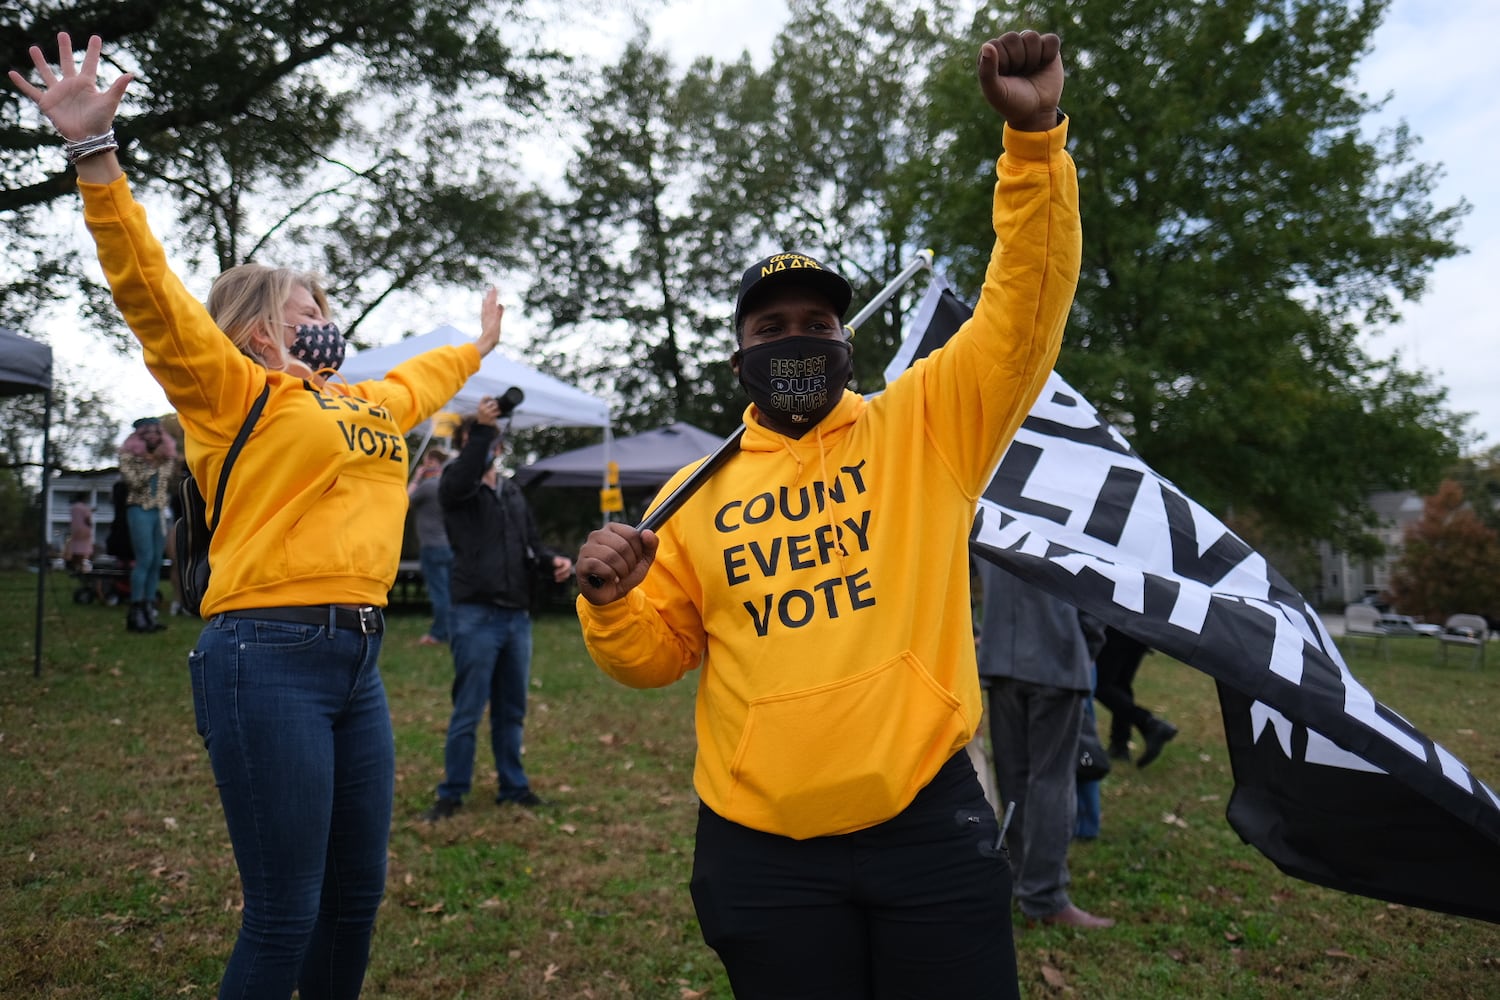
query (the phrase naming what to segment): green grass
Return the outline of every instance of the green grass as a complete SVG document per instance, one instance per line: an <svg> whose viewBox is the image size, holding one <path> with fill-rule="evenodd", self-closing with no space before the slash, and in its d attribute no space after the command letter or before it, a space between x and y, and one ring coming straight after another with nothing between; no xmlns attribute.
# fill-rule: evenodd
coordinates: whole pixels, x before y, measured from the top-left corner
<svg viewBox="0 0 1500 1000"><path fill-rule="evenodd" d="M428 620L414 611L392 616L382 664L397 734L397 791L389 879L364 996L372 998L730 997L718 960L700 940L687 891L696 803L692 789L692 683L657 692L628 691L607 680L589 663L569 614L538 619L526 761L538 791L555 805L536 813L495 807L478 794L456 818L432 828L415 820L439 779L451 667L446 651L416 645ZM181 617L156 636L126 634L123 609L74 605L67 576L50 577L43 676L32 678L33 575L0 573L0 917L0 997L61 998L211 997L238 927L238 883L207 759L194 728L185 660L198 630ZM1104 782L1104 836L1072 847L1073 895L1081 906L1119 919L1111 931L1023 930L1017 936L1023 995L1104 998L1500 998L1500 927L1348 896L1289 879L1240 841L1222 818L1231 787L1218 708L1209 679L1158 654L1145 660L1138 686L1141 701L1180 725L1181 734L1146 772L1122 765ZM1372 692L1457 754L1493 786L1500 783L1500 662L1482 671L1437 666L1430 639L1393 639L1390 663L1359 656L1350 666ZM492 773L482 739L480 774Z"/></svg>

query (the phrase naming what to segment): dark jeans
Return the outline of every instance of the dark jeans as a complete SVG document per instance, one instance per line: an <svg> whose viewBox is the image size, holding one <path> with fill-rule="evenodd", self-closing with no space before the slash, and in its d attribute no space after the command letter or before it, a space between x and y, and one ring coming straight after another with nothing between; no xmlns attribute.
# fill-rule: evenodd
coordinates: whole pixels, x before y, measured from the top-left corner
<svg viewBox="0 0 1500 1000"><path fill-rule="evenodd" d="M1023 914L1034 919L1051 915L1069 906L1067 853L1076 828L1078 745L1086 692L1066 690L1009 678L987 678L989 721L998 792L1003 801L1016 807L1006 835L1017 901Z"/></svg>
<svg viewBox="0 0 1500 1000"><path fill-rule="evenodd" d="M523 733L532 645L531 626L528 611L474 603L453 603L449 614L455 675L452 691L453 708L445 746L445 781L437 787L438 797L462 801L472 788L478 728L487 703L491 713L491 740L499 781L498 800L517 799L529 792L529 782L522 765Z"/></svg>
<svg viewBox="0 0 1500 1000"><path fill-rule="evenodd" d="M419 551L419 560L424 583L433 611L433 623L428 632L435 639L447 642L450 634L449 616L450 612L450 576L453 559L452 549L447 546L422 546Z"/></svg>
<svg viewBox="0 0 1500 1000"><path fill-rule="evenodd" d="M1111 711L1110 746L1123 747L1129 740L1132 727L1143 730L1153 717L1149 711L1136 705L1134 700L1133 681L1149 647L1111 628L1106 631L1106 641L1096 660L1096 699Z"/></svg>
<svg viewBox="0 0 1500 1000"><path fill-rule="evenodd" d="M216 616L206 625L189 660L197 728L209 752L244 892L242 926L220 988L220 998L288 998L296 986L303 1000L358 997L364 977L374 923L383 892L394 789L394 744L389 712L377 663L382 636L279 621Z"/></svg>
<svg viewBox="0 0 1500 1000"><path fill-rule="evenodd" d="M999 827L966 754L960 751L902 813L878 826L848 834L799 841L750 829L700 807L691 891L705 942L720 955L737 1000L919 1000L1016 998L1019 994L1010 913L1010 872L996 844Z"/></svg>

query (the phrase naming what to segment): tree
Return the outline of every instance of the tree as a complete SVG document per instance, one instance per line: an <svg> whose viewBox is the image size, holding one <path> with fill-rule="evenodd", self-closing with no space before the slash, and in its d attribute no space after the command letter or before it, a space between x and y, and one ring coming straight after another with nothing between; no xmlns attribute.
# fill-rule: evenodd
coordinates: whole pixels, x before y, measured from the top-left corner
<svg viewBox="0 0 1500 1000"><path fill-rule="evenodd" d="M732 408L716 404L726 386L724 329L713 314L713 301L694 293L696 232L703 223L694 213L695 190L703 181L703 160L713 156L688 140L679 88L667 57L641 36L629 43L618 62L602 71L597 86L598 99L588 111L579 148L564 175L565 197L556 200L542 255L549 263L531 287L529 302L551 316L555 331L588 331L591 349L564 358L565 376L592 386L607 386L619 427L635 431L679 419L729 429Z"/></svg>
<svg viewBox="0 0 1500 1000"><path fill-rule="evenodd" d="M109 417L101 390L81 386L57 377L51 390L52 404L50 432L51 463L54 468L84 469L113 464L121 438L114 420ZM46 411L46 396L39 392L0 399L0 468L35 471L40 468L43 424Z"/></svg>
<svg viewBox="0 0 1500 1000"><path fill-rule="evenodd" d="M547 244L548 265L531 296L561 330L590 330L591 352L562 359L569 375L615 396L625 426L640 427L680 418L726 433L737 424L743 408L726 363L735 346L729 322L741 268L769 253L790 248L820 258L852 280L857 308L888 282L920 248L913 178L925 171L924 92L913 84L946 41L938 25L952 19L947 3L931 3L916 11L880 0L794 0L767 70L757 71L746 57L725 65L702 59L678 77L643 35L603 77L582 148L570 166ZM873 390L899 339L900 317L916 289L908 289L856 335L855 384Z"/></svg>
<svg viewBox="0 0 1500 1000"><path fill-rule="evenodd" d="M1407 613L1421 615L1437 623L1456 613L1478 613L1500 618L1500 533L1483 523L1466 501L1463 490L1455 480L1444 480L1436 493L1425 500L1423 517L1406 530L1401 555L1392 573L1390 590L1395 604Z"/></svg>
<svg viewBox="0 0 1500 1000"><path fill-rule="evenodd" d="M1461 252L1453 239L1467 205L1433 206L1435 167L1415 161L1415 140L1404 127L1367 140L1359 125L1375 105L1352 89L1352 74L1386 8L1383 0L1349 4L1338 0L1076 0L1030 7L1025 22L1054 26L1063 36L1070 143L1079 167L1084 237L1083 273L1058 370L1114 423L1153 466L1206 506L1226 516L1251 515L1267 530L1295 540L1331 539L1345 547L1375 524L1365 497L1374 489L1429 489L1457 453L1465 419L1446 408L1446 393L1423 375L1367 356L1358 337L1396 317L1399 301L1419 297L1435 262ZM963 288L977 288L989 246L973 239L988 219L988 197L971 182L994 158L998 139L972 83L972 59L940 73L932 100L943 138L931 183L932 235ZM969 52L1014 18L987 10L969 34Z"/></svg>
<svg viewBox="0 0 1500 1000"><path fill-rule="evenodd" d="M1463 458L1450 469L1447 475L1459 483L1468 502L1480 519L1491 528L1500 531L1500 443L1476 454Z"/></svg>
<svg viewBox="0 0 1500 1000"><path fill-rule="evenodd" d="M544 97L545 54L515 48L507 37L533 23L522 0L228 0L208 6L189 0L44 1L0 25L0 46L10 65L30 72L29 44L40 42L50 51L57 30L104 36L109 63L138 77L116 128L124 164L138 189L171 194L179 217L170 242L194 265L222 268L265 255L280 263L328 271L347 331L394 292L447 282L476 283L483 274L515 264L530 235L530 196L500 154L516 124L509 112L535 109ZM58 247L48 206L72 196L74 174L57 153L58 139L9 86L0 89L0 210L16 237L0 256L0 322L27 318L48 302L74 295L84 296L96 321L119 333L114 312L69 245Z"/></svg>

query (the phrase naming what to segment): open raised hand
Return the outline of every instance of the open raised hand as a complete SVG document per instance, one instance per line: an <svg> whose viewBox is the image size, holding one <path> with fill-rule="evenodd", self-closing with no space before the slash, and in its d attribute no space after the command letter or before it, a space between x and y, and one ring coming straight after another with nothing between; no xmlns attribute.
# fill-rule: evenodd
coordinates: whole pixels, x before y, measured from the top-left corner
<svg viewBox="0 0 1500 1000"><path fill-rule="evenodd" d="M65 140L74 142L109 131L120 103L133 76L129 73L121 74L102 92L97 85L97 71L102 41L95 35L89 39L82 66L75 68L71 37L66 33L58 33L58 69L55 73L39 46L32 46L29 51L43 87L37 87L15 70L9 71L9 77L19 90L36 104Z"/></svg>
<svg viewBox="0 0 1500 1000"><path fill-rule="evenodd" d="M979 52L977 73L981 89L988 101L1013 129L1024 131L1047 131L1056 126L1058 104L1062 93L1064 76L1058 35L1028 31L1008 32L983 44Z"/></svg>
<svg viewBox="0 0 1500 1000"><path fill-rule="evenodd" d="M481 356L485 357L499 344L501 333L501 325L505 307L498 301L498 290L492 286L487 291L481 304L481 333L475 344Z"/></svg>

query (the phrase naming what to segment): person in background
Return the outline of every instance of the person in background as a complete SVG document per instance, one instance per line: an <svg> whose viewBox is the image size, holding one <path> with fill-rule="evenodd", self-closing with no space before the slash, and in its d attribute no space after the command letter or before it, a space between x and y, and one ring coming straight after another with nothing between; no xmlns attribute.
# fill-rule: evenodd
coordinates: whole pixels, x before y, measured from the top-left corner
<svg viewBox="0 0 1500 1000"><path fill-rule="evenodd" d="M691 892L705 942L719 954L737 998L1015 997L1019 994L1010 919L1010 876L997 842L1000 827L964 750L981 718L969 595L968 535L977 498L1038 395L1056 358L1079 272L1081 248L1076 171L1066 151L1067 121L1058 108L1064 76L1057 36L1008 32L979 47L978 88L1004 123L991 218L996 240L975 314L954 336L868 401L849 389L853 348L843 322L854 293L845 278L804 253L775 253L744 271L735 308L733 369L750 399L737 452L656 532L614 522L590 534L578 556L579 618L590 656L610 676L631 687L665 687L697 669L695 787L700 800ZM684 468L662 489L665 497L692 473Z"/></svg>
<svg viewBox="0 0 1500 1000"><path fill-rule="evenodd" d="M433 611L433 620L429 630L417 641L421 646L447 645L449 637L450 576L454 553L449 544L438 494L439 480L443 466L448 457L445 451L434 447L425 452L408 485L408 502L413 514L419 547L419 558L424 585Z"/></svg>
<svg viewBox="0 0 1500 1000"><path fill-rule="evenodd" d="M1080 909L1069 897L1068 849L1076 831L1080 732L1091 685L1090 629L1097 635L1102 623L989 562L978 560L983 612L978 660L979 675L988 695L988 714L998 794L1015 811L1005 837L1014 879L1014 897L1025 919L1086 929L1108 929L1115 921Z"/></svg>
<svg viewBox="0 0 1500 1000"><path fill-rule="evenodd" d="M456 440L460 452L443 469L438 489L449 540L455 541L449 617L455 676L452 688L453 707L445 743L444 780L437 786L435 803L421 815L428 822L438 822L455 814L472 788L478 728L488 704L491 724L491 745L498 777L497 804L534 808L547 804L532 788L522 762L523 741L532 648L530 580L533 563L548 567L555 581L565 581L573 570L573 560L544 546L523 493L511 479L499 476L495 464L503 448L500 402L489 397L480 402L477 414L462 421Z"/></svg>
<svg viewBox="0 0 1500 1000"><path fill-rule="evenodd" d="M375 920L384 890L395 778L393 732L378 661L384 629L383 607L397 572L405 514L405 434L453 396L499 341L502 309L492 288L481 305L481 336L472 344L436 349L406 361L382 380L345 385L334 378L345 348L319 281L306 273L254 264L232 267L214 280L205 307L173 275L119 164L113 120L132 77L127 72L99 91L100 39L93 36L78 67L69 35L61 33L55 70L37 46L30 49L40 88L13 69L9 78L57 128L78 178L85 218L117 306L143 350L144 361L182 421L191 470L211 507L222 500L222 516L211 541L212 575L201 606L206 623L188 660L196 725L209 756L243 890L241 928L219 987L220 998L351 1000L361 993ZM255 405L264 406L220 497L214 494L230 446Z"/></svg>
<svg viewBox="0 0 1500 1000"><path fill-rule="evenodd" d="M68 541L65 548L65 561L67 566L76 572L89 572L92 567L91 562L95 547L93 510L89 503L87 494L76 494L70 506L70 529Z"/></svg>
<svg viewBox="0 0 1500 1000"><path fill-rule="evenodd" d="M1144 658L1150 651L1149 646L1110 626L1106 631L1105 642L1097 660L1098 678L1095 698L1111 711L1110 737L1108 751L1113 759L1123 761L1131 760L1129 743L1132 726L1140 731L1144 744L1140 755L1135 762L1139 769L1150 765L1178 733L1177 727L1135 703L1133 681Z"/></svg>
<svg viewBox="0 0 1500 1000"><path fill-rule="evenodd" d="M166 525L175 470L176 448L172 438L163 433L158 417L143 417L134 421L132 433L122 443L119 456L120 473L127 490L126 517L134 558L130 579L130 605L126 621L127 631L139 633L159 631L167 627L159 621L157 601L166 544Z"/></svg>
<svg viewBox="0 0 1500 1000"><path fill-rule="evenodd" d="M1074 837L1081 840L1093 840L1098 838L1102 829L1102 777L1086 777L1080 772L1077 781L1077 814ZM1081 731L1081 743L1095 748L1095 752L1102 750L1102 743L1099 739L1091 689L1090 696L1084 699L1084 714ZM1089 654L1092 662L1104 642L1104 625L1095 621L1092 627L1085 625L1085 632L1089 639ZM1106 752L1095 766L1101 768L1110 766ZM1097 670L1091 666L1090 681L1096 684ZM1080 617L1088 618L1085 612L1080 611Z"/></svg>

